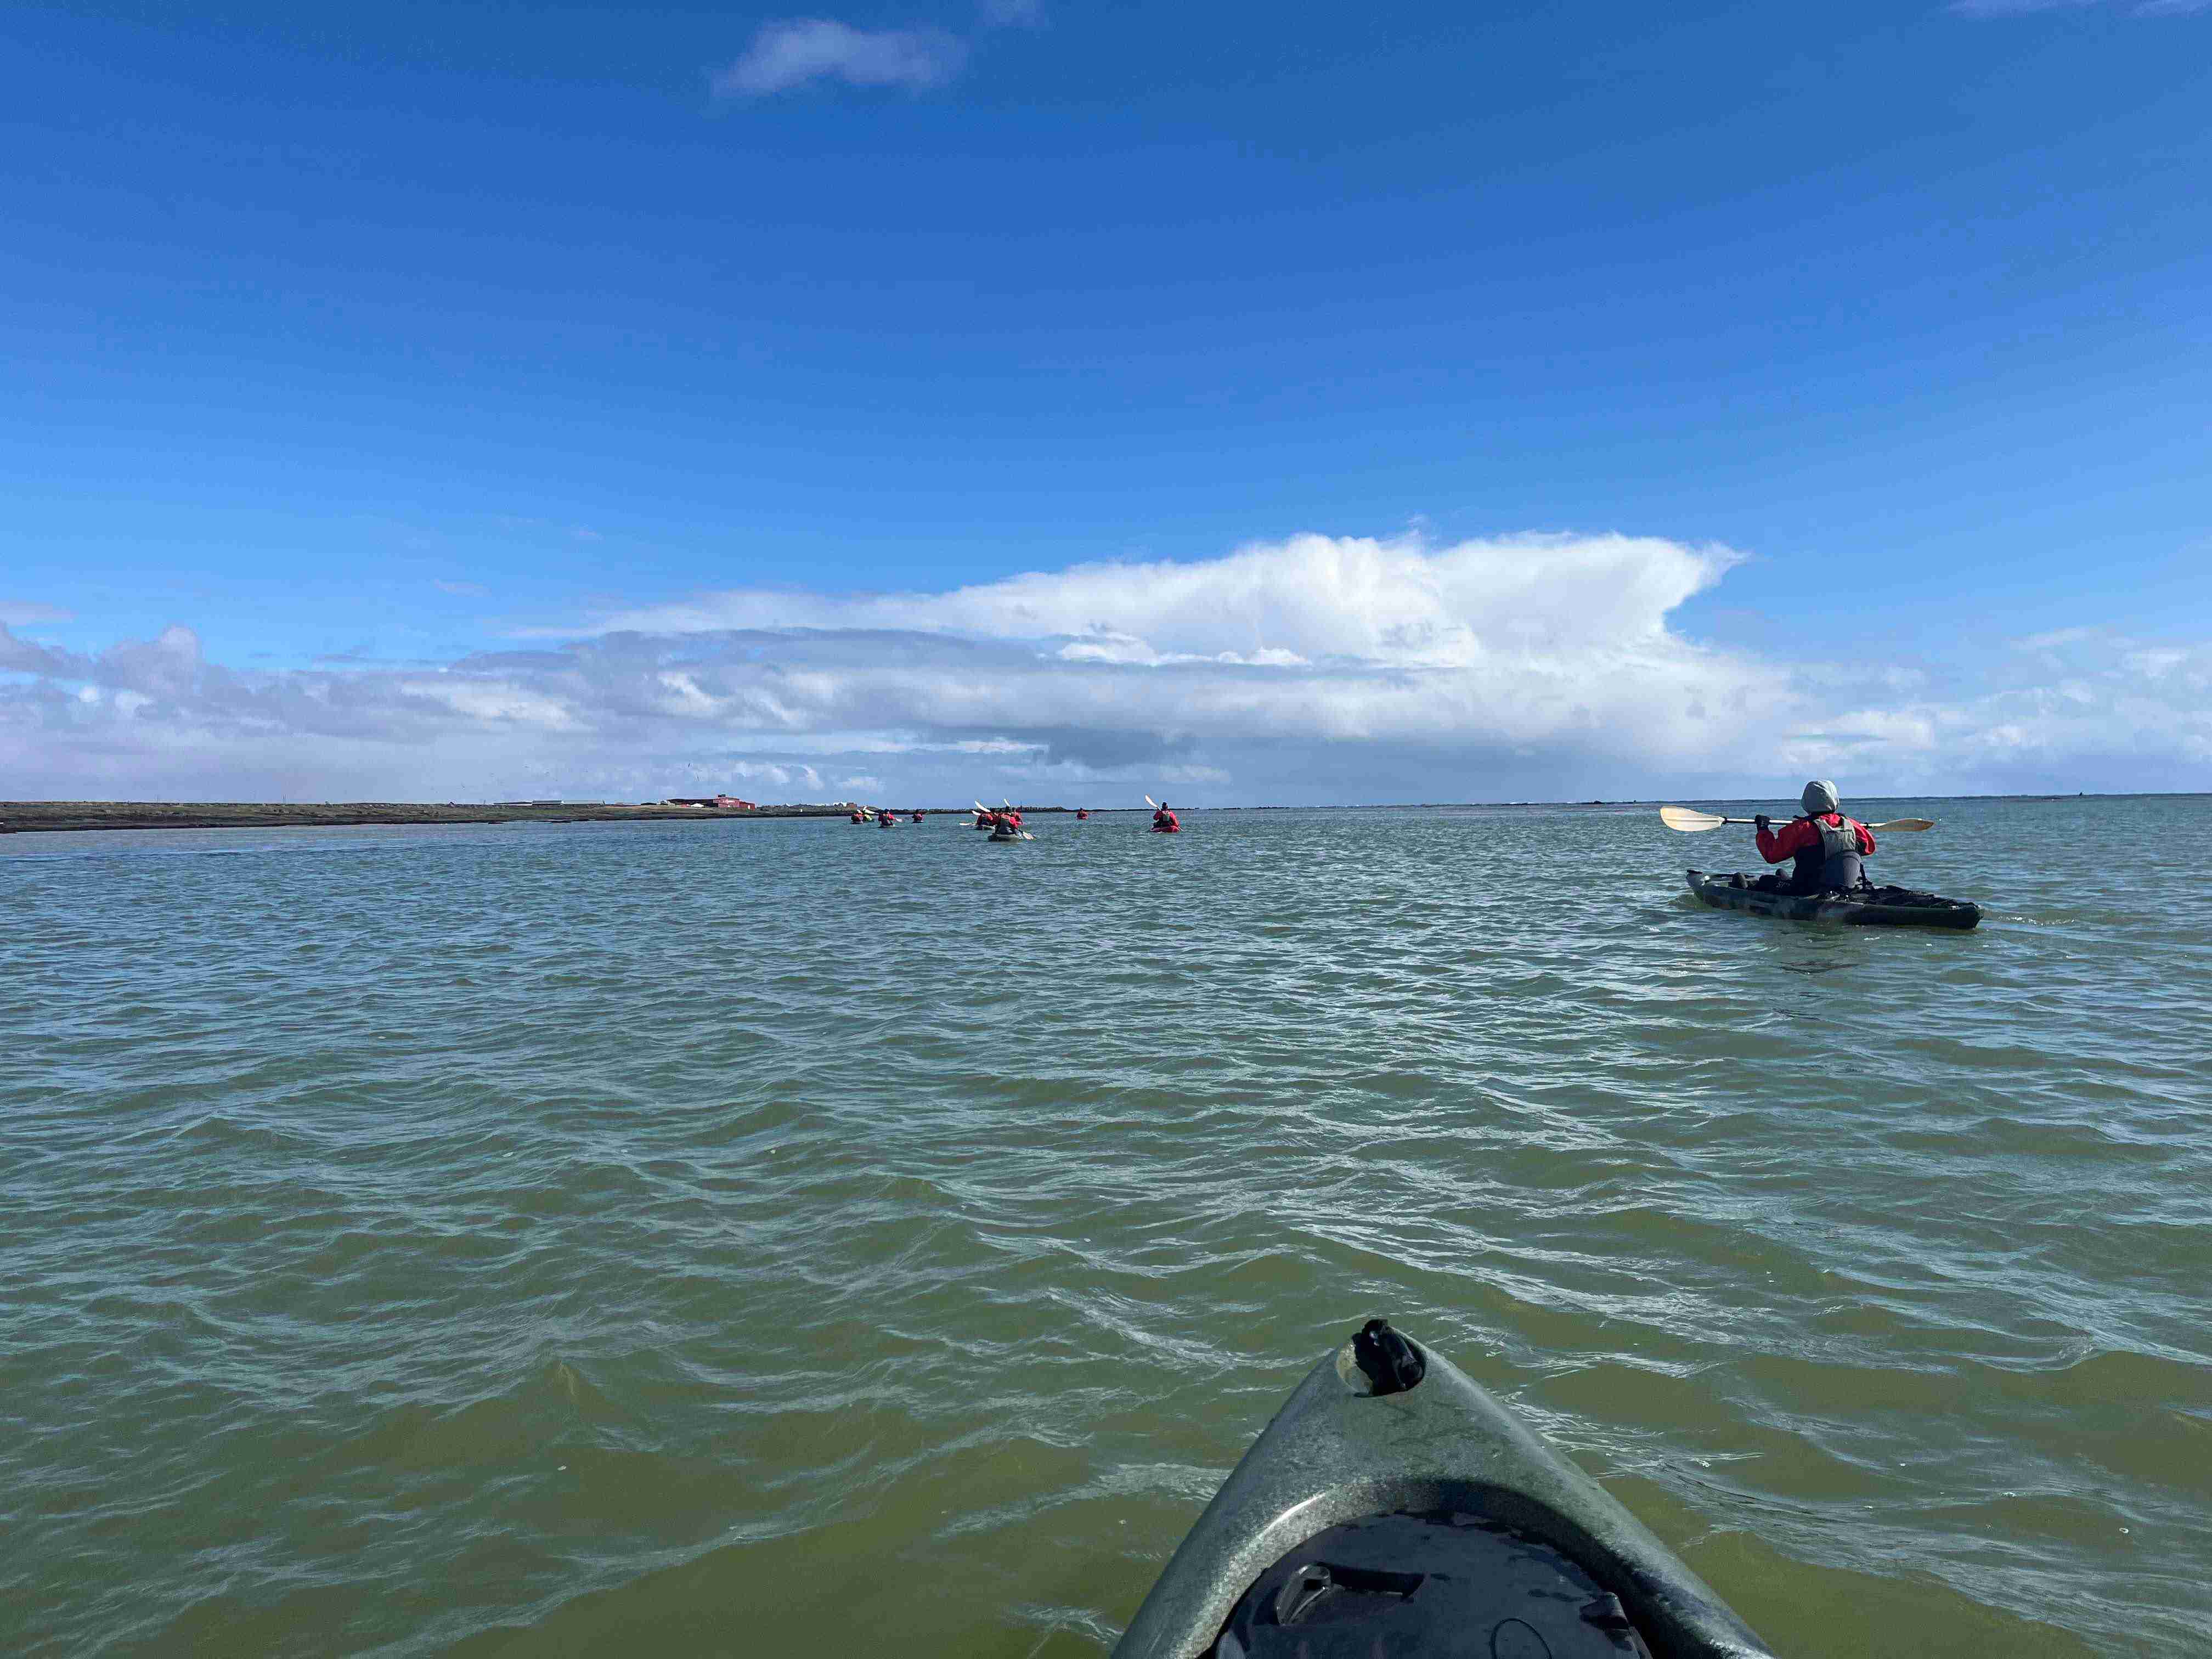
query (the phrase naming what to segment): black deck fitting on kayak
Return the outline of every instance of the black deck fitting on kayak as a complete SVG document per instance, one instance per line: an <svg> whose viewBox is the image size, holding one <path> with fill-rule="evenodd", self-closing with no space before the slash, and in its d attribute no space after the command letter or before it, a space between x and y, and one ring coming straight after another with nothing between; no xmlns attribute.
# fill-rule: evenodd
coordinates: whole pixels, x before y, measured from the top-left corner
<svg viewBox="0 0 2212 1659"><path fill-rule="evenodd" d="M1368 1379L1376 1396L1407 1392L1418 1385L1425 1375L1426 1363L1419 1351L1392 1328L1386 1318L1370 1318L1353 1339L1354 1361Z"/></svg>

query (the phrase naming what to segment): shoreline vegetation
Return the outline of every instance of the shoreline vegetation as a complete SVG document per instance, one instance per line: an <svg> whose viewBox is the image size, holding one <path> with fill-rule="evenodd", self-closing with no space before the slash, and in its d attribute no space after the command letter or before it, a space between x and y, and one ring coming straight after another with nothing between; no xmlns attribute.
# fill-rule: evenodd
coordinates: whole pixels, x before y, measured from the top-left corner
<svg viewBox="0 0 2212 1659"><path fill-rule="evenodd" d="M418 803L399 802L295 803L69 801L0 801L0 834L109 830L272 828L526 823L565 823L636 821L683 822L845 817L856 803L808 804L723 808L693 804L538 800L487 803ZM1547 811L1648 806L1651 801L1591 799L1585 801L1443 802L1346 805L1338 810L1418 811L1445 807L1522 808ZM2029 802L2051 802L2102 797L2033 795L1982 798ZM1018 805L1026 815L1073 814L1074 806ZM966 817L969 805L919 808L930 816ZM1254 806L1203 809L1219 811L1304 811L1311 807ZM1094 806L1092 815L1145 813L1143 807ZM903 818L917 808L893 805L888 809Z"/></svg>

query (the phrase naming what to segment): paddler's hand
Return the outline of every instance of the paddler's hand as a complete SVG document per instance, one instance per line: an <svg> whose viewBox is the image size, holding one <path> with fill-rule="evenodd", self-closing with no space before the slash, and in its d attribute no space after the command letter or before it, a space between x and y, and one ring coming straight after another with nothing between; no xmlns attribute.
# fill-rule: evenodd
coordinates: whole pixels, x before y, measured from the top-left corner
<svg viewBox="0 0 2212 1659"><path fill-rule="evenodd" d="M1757 831L1761 834L1770 834L1771 828L1771 816L1762 813L1755 816L1754 822Z"/></svg>

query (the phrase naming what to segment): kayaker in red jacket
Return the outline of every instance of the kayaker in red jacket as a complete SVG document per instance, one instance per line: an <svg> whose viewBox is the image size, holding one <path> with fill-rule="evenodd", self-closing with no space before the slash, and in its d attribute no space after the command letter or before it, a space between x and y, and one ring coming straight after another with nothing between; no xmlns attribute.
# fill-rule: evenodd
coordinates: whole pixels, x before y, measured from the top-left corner
<svg viewBox="0 0 2212 1659"><path fill-rule="evenodd" d="M1163 800L1158 807L1152 823L1152 830L1157 832L1176 832L1180 830L1179 819Z"/></svg>
<svg viewBox="0 0 2212 1659"><path fill-rule="evenodd" d="M1770 865L1792 857L1796 861L1789 890L1800 894L1856 889L1865 879L1863 860L1876 852L1875 839L1863 823L1841 815L1835 786L1830 781L1809 781L1800 797L1804 814L1789 822L1778 834L1772 830L1771 818L1763 813L1755 817L1757 849Z"/></svg>

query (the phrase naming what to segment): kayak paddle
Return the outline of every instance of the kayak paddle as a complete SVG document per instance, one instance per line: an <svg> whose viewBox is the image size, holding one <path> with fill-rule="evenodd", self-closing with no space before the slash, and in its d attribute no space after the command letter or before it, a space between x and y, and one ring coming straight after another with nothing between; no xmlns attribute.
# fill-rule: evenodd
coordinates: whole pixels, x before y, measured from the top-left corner
<svg viewBox="0 0 2212 1659"><path fill-rule="evenodd" d="M1665 826L1680 832L1695 833L1714 830L1730 824L1749 825L1756 823L1754 818L1726 817L1669 805L1660 809L1660 815ZM1865 826L1871 832L1921 832L1935 827L1934 821L1923 818L1903 818Z"/></svg>
<svg viewBox="0 0 2212 1659"><path fill-rule="evenodd" d="M1034 841L1035 837L1033 834L1025 830L1017 830L1014 838ZM980 801L976 801L973 804L978 812L989 817L994 810L985 808ZM1011 810L1010 801L1007 805L1007 810Z"/></svg>

